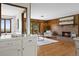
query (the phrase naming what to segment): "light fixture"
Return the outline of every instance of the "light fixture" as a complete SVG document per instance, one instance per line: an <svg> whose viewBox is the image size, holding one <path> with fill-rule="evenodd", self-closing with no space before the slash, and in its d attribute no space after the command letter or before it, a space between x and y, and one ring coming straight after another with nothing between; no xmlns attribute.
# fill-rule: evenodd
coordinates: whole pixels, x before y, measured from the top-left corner
<svg viewBox="0 0 79 59"><path fill-rule="evenodd" d="M45 16L40 16L43 17Z"/></svg>

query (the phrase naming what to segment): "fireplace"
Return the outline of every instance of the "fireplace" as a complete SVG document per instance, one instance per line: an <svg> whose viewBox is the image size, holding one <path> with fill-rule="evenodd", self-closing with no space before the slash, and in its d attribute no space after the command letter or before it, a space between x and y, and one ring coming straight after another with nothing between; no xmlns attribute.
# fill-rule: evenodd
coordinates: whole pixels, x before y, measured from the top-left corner
<svg viewBox="0 0 79 59"><path fill-rule="evenodd" d="M62 36L65 37L71 37L71 32L62 32Z"/></svg>

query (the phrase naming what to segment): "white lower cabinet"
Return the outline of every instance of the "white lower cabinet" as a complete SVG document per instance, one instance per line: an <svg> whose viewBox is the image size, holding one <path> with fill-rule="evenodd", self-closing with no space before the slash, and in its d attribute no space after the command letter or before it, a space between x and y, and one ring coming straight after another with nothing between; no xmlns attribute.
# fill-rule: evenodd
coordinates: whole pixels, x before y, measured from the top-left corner
<svg viewBox="0 0 79 59"><path fill-rule="evenodd" d="M38 54L36 53L37 49L36 42L33 40L25 40L24 38L23 43L23 56L36 56Z"/></svg>
<svg viewBox="0 0 79 59"><path fill-rule="evenodd" d="M74 42L75 42L76 54L78 57L79 55L79 37L75 38L73 38Z"/></svg>
<svg viewBox="0 0 79 59"><path fill-rule="evenodd" d="M21 40L7 40L5 41L0 41L0 56L20 56L21 54L20 50L21 52Z"/></svg>
<svg viewBox="0 0 79 59"><path fill-rule="evenodd" d="M7 48L9 49L5 49L1 51L0 52L0 56L18 56L19 54L19 53L16 48Z"/></svg>
<svg viewBox="0 0 79 59"><path fill-rule="evenodd" d="M37 55L36 50L37 52L37 48L36 44L37 46L36 40L32 40L31 38L29 39L25 37L26 38L18 38L11 40L13 39L10 40L0 41L0 56L36 56Z"/></svg>

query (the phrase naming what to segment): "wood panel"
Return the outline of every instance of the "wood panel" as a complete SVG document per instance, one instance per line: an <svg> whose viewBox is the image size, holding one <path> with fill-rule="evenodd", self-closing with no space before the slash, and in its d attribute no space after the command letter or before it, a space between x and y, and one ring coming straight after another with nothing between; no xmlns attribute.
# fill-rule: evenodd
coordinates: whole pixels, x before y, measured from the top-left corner
<svg viewBox="0 0 79 59"><path fill-rule="evenodd" d="M58 21L59 23L58 19L52 20L54 19L46 21L42 20L35 19L31 19L31 23L37 23L41 25L39 27L40 31L38 32L43 33L45 30L46 32L46 30L49 26L49 30L51 30L51 27L54 26L58 25Z"/></svg>
<svg viewBox="0 0 79 59"><path fill-rule="evenodd" d="M79 14L73 16L75 16L74 24L78 26L78 29L77 27L78 31L78 37L79 35Z"/></svg>
<svg viewBox="0 0 79 59"><path fill-rule="evenodd" d="M26 33L26 18L24 18L24 13L22 13L22 32L23 34Z"/></svg>
<svg viewBox="0 0 79 59"><path fill-rule="evenodd" d="M42 21L42 23L40 23L40 33L43 33L44 31L45 25Z"/></svg>
<svg viewBox="0 0 79 59"><path fill-rule="evenodd" d="M1 35L1 2L0 4L0 37Z"/></svg>
<svg viewBox="0 0 79 59"><path fill-rule="evenodd" d="M22 35L24 32L24 13L22 13Z"/></svg>
<svg viewBox="0 0 79 59"><path fill-rule="evenodd" d="M45 31L46 24L45 21L36 19L31 19L31 23L34 23L39 24L39 32L42 33Z"/></svg>
<svg viewBox="0 0 79 59"><path fill-rule="evenodd" d="M4 4L16 7L21 8L28 9L25 7L21 6L10 3L2 3Z"/></svg>
<svg viewBox="0 0 79 59"><path fill-rule="evenodd" d="M53 19L48 21L48 26L51 28L57 25L58 25L59 21L58 19Z"/></svg>
<svg viewBox="0 0 79 59"><path fill-rule="evenodd" d="M45 32L46 26L47 28L47 23L45 22L41 22L40 25L40 33L41 33Z"/></svg>
<svg viewBox="0 0 79 59"><path fill-rule="evenodd" d="M79 14L78 16L78 37L79 35Z"/></svg>
<svg viewBox="0 0 79 59"><path fill-rule="evenodd" d="M42 22L46 22L44 20L36 19L31 19L31 22L35 22L39 23Z"/></svg>
<svg viewBox="0 0 79 59"><path fill-rule="evenodd" d="M75 15L75 19L74 23L78 25L78 15Z"/></svg>

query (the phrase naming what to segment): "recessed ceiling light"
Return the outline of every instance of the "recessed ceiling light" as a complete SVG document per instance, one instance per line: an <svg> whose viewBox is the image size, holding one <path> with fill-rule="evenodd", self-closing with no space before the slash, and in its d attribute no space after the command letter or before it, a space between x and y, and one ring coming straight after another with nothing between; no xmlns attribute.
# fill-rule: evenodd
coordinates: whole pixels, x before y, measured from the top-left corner
<svg viewBox="0 0 79 59"><path fill-rule="evenodd" d="M40 16L43 17L45 16Z"/></svg>

